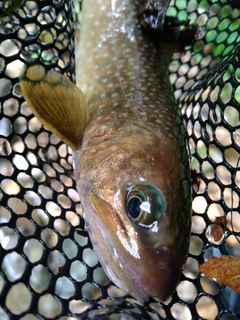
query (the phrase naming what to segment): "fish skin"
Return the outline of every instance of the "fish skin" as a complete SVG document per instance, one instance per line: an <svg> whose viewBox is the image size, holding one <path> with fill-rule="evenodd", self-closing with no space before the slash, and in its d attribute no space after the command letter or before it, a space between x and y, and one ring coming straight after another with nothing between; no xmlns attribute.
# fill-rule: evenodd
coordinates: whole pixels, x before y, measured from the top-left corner
<svg viewBox="0 0 240 320"><path fill-rule="evenodd" d="M142 32L137 26L138 1L128 0L96 0L88 0L83 10L83 16L81 34L77 57L77 82L83 93L67 78L37 63L31 63L24 68L20 81L22 91L29 105L40 120L73 149L75 174L87 230L98 258L110 279L118 286L143 303L150 297L160 300L165 300L173 293L179 280L188 252L191 217L190 173L184 137L185 133L180 114L169 81L166 58L171 52L162 44L158 45L156 39ZM145 208L140 216L131 216L130 211L139 208L135 201L129 208L130 199L139 199L139 194L144 195ZM164 14L169 1L160 1L165 7L160 11Z"/></svg>
<svg viewBox="0 0 240 320"><path fill-rule="evenodd" d="M164 45L157 46L151 37L137 27L137 17L139 1L89 0L83 4L82 27L77 60L77 85L83 92L87 100L89 119L83 135L81 148L74 155L76 180L83 209L83 216L95 251L106 273L115 284L143 303L150 297L160 300L165 300L174 292L187 257L191 219L190 173L184 137L185 131L182 124L181 115L174 98L163 56ZM145 182L156 187L165 195L168 207L157 222L157 228L146 228L133 221L126 212L126 196L132 185ZM163 6L167 6L169 1L165 1Z"/></svg>

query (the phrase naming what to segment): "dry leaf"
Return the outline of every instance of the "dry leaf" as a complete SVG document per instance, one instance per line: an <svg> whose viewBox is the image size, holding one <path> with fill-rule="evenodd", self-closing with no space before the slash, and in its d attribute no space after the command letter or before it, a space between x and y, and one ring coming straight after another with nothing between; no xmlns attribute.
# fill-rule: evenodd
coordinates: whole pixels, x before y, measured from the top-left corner
<svg viewBox="0 0 240 320"><path fill-rule="evenodd" d="M225 233L227 229L227 222L228 222L225 216L220 216L222 217L216 217L214 223L209 225L206 230L205 233L207 238L210 243L217 244L217 245L221 244L224 238Z"/></svg>
<svg viewBox="0 0 240 320"><path fill-rule="evenodd" d="M200 272L204 274L210 279L216 280L219 283L229 287L235 291L240 294L240 258L234 256L230 256L224 255L220 258L216 257L212 257L206 262L199 266Z"/></svg>
<svg viewBox="0 0 240 320"><path fill-rule="evenodd" d="M216 217L216 218L211 230L211 235L214 239L216 242L220 240L224 234L227 228L227 220L225 216L219 216L221 217Z"/></svg>

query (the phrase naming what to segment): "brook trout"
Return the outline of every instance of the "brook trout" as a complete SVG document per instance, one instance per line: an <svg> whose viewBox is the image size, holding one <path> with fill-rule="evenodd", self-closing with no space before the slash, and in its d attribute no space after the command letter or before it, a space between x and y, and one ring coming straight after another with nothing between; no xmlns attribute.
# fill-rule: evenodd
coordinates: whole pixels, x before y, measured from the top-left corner
<svg viewBox="0 0 240 320"><path fill-rule="evenodd" d="M95 251L108 277L119 287L143 303L150 297L160 300L165 300L173 293L179 280L188 252L191 217L190 174L181 115L173 95L164 56L172 54L165 51L164 43L158 46L153 36L143 32L137 25L137 17L139 9L139 0L88 0L83 3L82 24L80 42L77 46L77 84L81 91L65 77L54 71L46 71L45 67L37 63L28 65L22 74L21 83L22 92L33 111L42 122L72 148L74 161L75 174L86 226ZM162 1L162 24L169 1Z"/></svg>

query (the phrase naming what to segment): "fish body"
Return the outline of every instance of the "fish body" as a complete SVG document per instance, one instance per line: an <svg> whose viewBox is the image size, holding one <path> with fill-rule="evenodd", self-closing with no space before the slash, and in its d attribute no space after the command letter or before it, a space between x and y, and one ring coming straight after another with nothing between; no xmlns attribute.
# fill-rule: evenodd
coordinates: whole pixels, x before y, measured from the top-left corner
<svg viewBox="0 0 240 320"><path fill-rule="evenodd" d="M40 84L51 87L55 72L45 74L42 67L28 67L22 77L21 86L26 99L40 120L72 147L76 180L83 210L83 218L95 251L106 273L114 283L143 303L150 297L160 300L165 300L173 293L179 280L187 256L191 218L190 174L184 136L185 132L182 124L181 115L173 96L163 52L164 46L159 46L153 37L143 32L137 25L137 16L139 8L139 1L129 0L89 0L83 3L82 24L79 47L77 49L77 67L76 72L77 84L82 93L71 84L68 89L60 90L61 80L57 79L56 94L54 100L50 93L44 97L44 103L37 102L33 90L41 92ZM41 78L31 81L36 68L42 71ZM62 94L67 106L59 106ZM162 1L164 14L169 1ZM69 120L68 112L76 115ZM54 110L49 113L44 104ZM81 101L83 95L86 99L86 104ZM52 112L58 113L59 108L59 114L52 116ZM82 96L77 105L78 96ZM87 107L87 111L78 111ZM73 119L77 122L72 125Z"/></svg>

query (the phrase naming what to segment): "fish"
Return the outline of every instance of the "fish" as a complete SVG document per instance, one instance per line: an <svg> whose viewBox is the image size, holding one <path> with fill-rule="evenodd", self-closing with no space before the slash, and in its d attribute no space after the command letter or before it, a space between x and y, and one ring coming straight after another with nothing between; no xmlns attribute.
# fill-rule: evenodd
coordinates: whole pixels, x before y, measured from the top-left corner
<svg viewBox="0 0 240 320"><path fill-rule="evenodd" d="M72 148L74 169L78 192L80 197L86 229L98 258L107 275L114 284L143 304L151 298L164 301L174 292L179 281L188 253L191 219L191 185L189 165L185 139L185 130L180 112L170 84L166 58L170 59L172 53L165 50L164 42L156 41L156 36L143 31L138 25L139 0L89 0L83 2L80 39L76 46L76 78L77 86L64 76L53 70L47 70L43 63L35 62L26 65L20 79L20 86L27 102L42 123ZM161 1L160 22L161 28L169 1Z"/></svg>

